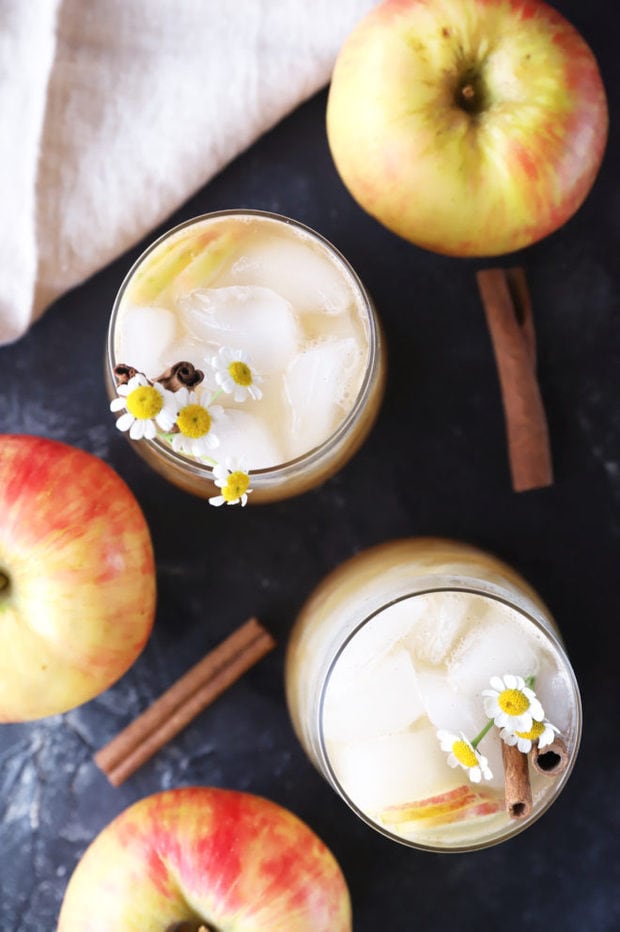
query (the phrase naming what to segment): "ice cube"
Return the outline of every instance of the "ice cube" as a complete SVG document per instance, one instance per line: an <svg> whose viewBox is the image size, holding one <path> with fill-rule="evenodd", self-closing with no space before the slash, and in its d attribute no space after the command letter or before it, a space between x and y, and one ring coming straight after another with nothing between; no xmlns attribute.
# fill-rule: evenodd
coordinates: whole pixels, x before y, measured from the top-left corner
<svg viewBox="0 0 620 932"><path fill-rule="evenodd" d="M350 667L342 676L337 665L326 694L323 716L326 738L338 741L350 741L404 731L422 715L423 707L416 679L416 674L408 653L403 649L397 649L367 665L355 675Z"/></svg>
<svg viewBox="0 0 620 932"><path fill-rule="evenodd" d="M167 347L174 342L176 331L175 313L163 307L134 305L126 308L119 314L117 326L118 344L118 361L134 367L152 379L156 378L170 365L165 362Z"/></svg>
<svg viewBox="0 0 620 932"><path fill-rule="evenodd" d="M178 300L183 325L192 338L203 342L247 351L259 375L283 370L295 355L300 344L300 331L290 303L268 287L241 285L210 289L198 289Z"/></svg>
<svg viewBox="0 0 620 932"><path fill-rule="evenodd" d="M458 773L448 766L446 754L442 751L434 729L430 728L351 743L329 742L327 746L328 755L335 773L349 797L363 811L372 812L437 795L467 781L461 768Z"/></svg>
<svg viewBox="0 0 620 932"><path fill-rule="evenodd" d="M568 674L564 671L559 669L556 663L549 657L543 657L534 688L543 708L546 718L559 729L565 738L575 727L575 706Z"/></svg>
<svg viewBox="0 0 620 932"><path fill-rule="evenodd" d="M214 430L221 443L215 452L218 462L223 462L229 457L244 457L250 470L272 467L285 461L278 439L265 423L255 415L245 410L229 408L224 410Z"/></svg>
<svg viewBox="0 0 620 932"><path fill-rule="evenodd" d="M291 442L294 446L295 456L324 442L336 428L355 399L361 375L361 350L353 338L339 340L324 340L303 351L289 364L284 376L285 396L288 401L291 430Z"/></svg>
<svg viewBox="0 0 620 932"><path fill-rule="evenodd" d="M418 677L418 684L425 711L432 724L437 728L455 732L463 732L471 739L481 730L487 720L480 697L464 696L456 692L445 674L436 672L419 672Z"/></svg>
<svg viewBox="0 0 620 932"><path fill-rule="evenodd" d="M424 610L412 631L410 645L416 659L435 666L441 664L451 651L469 619L474 615L480 617L487 609L486 600L468 594L452 592L436 592L418 596L419 609L424 606Z"/></svg>
<svg viewBox="0 0 620 932"><path fill-rule="evenodd" d="M366 667L385 655L408 636L417 616L417 608L418 598L403 599L388 606L368 620L356 633L343 650L336 669L339 678L344 682L346 678L354 678L364 672Z"/></svg>
<svg viewBox="0 0 620 932"><path fill-rule="evenodd" d="M480 695L465 695L457 693L451 685L444 673L428 671L418 673L418 685L426 714L435 728L458 734L462 733L471 741L477 736L488 722ZM499 788L503 781L503 767L501 757L501 742L498 729L493 728L482 741L478 749L487 759L494 778L484 783Z"/></svg>
<svg viewBox="0 0 620 932"><path fill-rule="evenodd" d="M539 663L536 640L529 634L523 622L515 610L496 601L485 618L469 630L457 645L448 662L450 684L460 693L473 695L488 687L491 676L502 676L507 673L525 676L537 675Z"/></svg>
<svg viewBox="0 0 620 932"><path fill-rule="evenodd" d="M244 253L232 266L231 277L240 284L259 284L271 287L289 301L296 311L322 311L331 315L343 313L353 304L353 293L338 266L308 240L292 240L274 236L266 236L244 249Z"/></svg>

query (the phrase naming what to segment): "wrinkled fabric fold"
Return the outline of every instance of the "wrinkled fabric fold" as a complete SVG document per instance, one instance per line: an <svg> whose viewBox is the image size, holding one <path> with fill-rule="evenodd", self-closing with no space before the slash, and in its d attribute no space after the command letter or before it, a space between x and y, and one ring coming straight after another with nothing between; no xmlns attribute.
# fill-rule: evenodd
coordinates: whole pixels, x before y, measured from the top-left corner
<svg viewBox="0 0 620 932"><path fill-rule="evenodd" d="M4 210L0 237L0 344L17 340L57 297L90 276L139 241L256 139L328 82L338 49L349 31L376 0L238 0L101 0L86 4L81 0L0 0L0 202Z"/></svg>

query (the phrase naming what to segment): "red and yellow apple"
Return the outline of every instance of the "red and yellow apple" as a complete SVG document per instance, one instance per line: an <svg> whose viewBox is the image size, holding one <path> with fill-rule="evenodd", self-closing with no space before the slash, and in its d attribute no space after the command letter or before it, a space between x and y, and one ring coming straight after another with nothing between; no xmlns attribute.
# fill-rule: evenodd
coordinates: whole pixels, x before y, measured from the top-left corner
<svg viewBox="0 0 620 932"><path fill-rule="evenodd" d="M350 898L344 876L331 852L308 826L284 808L264 798L237 791L205 787L188 787L156 793L135 803L119 815L94 840L78 864L68 884L59 917L58 932L160 932L209 930L216 932L351 932Z"/></svg>
<svg viewBox="0 0 620 932"><path fill-rule="evenodd" d="M117 473L100 458L58 441L25 435L0 435L0 722L24 721L66 711L91 699L116 681L138 657L148 639L154 618L156 594L154 562L149 529L135 497Z"/></svg>
<svg viewBox="0 0 620 932"><path fill-rule="evenodd" d="M337 170L352 195L365 210L398 235L429 250L456 256L489 256L514 251L542 238L563 225L583 203L599 170L606 142L608 121L606 97L596 59L581 35L555 9L538 0L384 0L357 25L340 50L335 66L327 106L327 136Z"/></svg>

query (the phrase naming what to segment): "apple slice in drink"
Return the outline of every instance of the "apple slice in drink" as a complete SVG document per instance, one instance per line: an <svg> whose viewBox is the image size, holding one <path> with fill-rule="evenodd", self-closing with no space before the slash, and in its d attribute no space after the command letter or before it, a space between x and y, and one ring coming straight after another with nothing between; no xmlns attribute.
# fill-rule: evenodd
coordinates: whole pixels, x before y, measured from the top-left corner
<svg viewBox="0 0 620 932"><path fill-rule="evenodd" d="M379 814L378 821L387 827L398 829L406 823L422 823L426 826L444 825L468 819L492 815L498 812L501 806L496 794L480 789L475 789L465 783L452 790L418 801L388 807Z"/></svg>
<svg viewBox="0 0 620 932"><path fill-rule="evenodd" d="M134 274L125 294L125 300L137 305L146 305L155 302L165 305L169 299L208 283L219 269L231 250L234 239L231 231L219 235L211 229L200 231L192 227L187 231L183 231L152 251L144 260Z"/></svg>
<svg viewBox="0 0 620 932"><path fill-rule="evenodd" d="M192 259L171 282L170 297L174 303L182 296L190 293L196 289L209 286L226 261L233 256L233 250L239 242L239 231L230 228L219 234L210 233L210 241L200 250L196 250Z"/></svg>

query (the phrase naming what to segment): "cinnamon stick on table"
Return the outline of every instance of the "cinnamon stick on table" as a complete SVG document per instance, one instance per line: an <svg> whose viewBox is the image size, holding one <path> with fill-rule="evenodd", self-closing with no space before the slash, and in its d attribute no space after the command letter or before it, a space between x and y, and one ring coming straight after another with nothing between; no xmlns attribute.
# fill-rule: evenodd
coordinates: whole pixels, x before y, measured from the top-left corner
<svg viewBox="0 0 620 932"><path fill-rule="evenodd" d="M275 641L256 619L252 618L238 629L192 668L164 693L144 712L95 755L95 762L104 772L113 785L118 786L149 759L254 664L275 647Z"/></svg>
<svg viewBox="0 0 620 932"><path fill-rule="evenodd" d="M520 268L490 268L477 272L477 281L493 346L500 382L506 425L512 485L515 491L523 491L548 486L554 482L547 421L536 374L536 342L530 297L524 270Z"/></svg>

